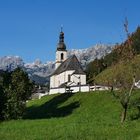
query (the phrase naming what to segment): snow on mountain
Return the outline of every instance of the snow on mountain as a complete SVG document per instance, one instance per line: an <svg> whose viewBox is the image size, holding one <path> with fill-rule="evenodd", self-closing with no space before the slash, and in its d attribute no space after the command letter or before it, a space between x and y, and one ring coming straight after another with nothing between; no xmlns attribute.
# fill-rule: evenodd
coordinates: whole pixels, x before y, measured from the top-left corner
<svg viewBox="0 0 140 140"><path fill-rule="evenodd" d="M24 63L22 59L18 56L5 56L0 58L0 70L7 70L11 71L18 67L20 67L22 68L28 73L30 78L37 83L42 84L46 83L49 81L49 77L52 72L54 71L55 67L55 61L49 61L45 63L43 63L38 59L37 59L32 63ZM73 49L68 51L68 57L74 54L75 54L81 63L84 69L89 62L94 60L96 58L100 58L104 56L108 53L110 53L113 47L108 45L96 45L90 48L84 49Z"/></svg>
<svg viewBox="0 0 140 140"><path fill-rule="evenodd" d="M1 57L0 60L0 69L3 70L7 70L11 71L18 67L23 67L24 65L24 63L22 59L18 56L3 56L5 57Z"/></svg>
<svg viewBox="0 0 140 140"><path fill-rule="evenodd" d="M75 54L79 60L80 61L84 60L88 62L89 62L95 59L96 58L100 58L108 53L110 53L113 47L109 45L98 45L98 44L90 48L84 49L73 49L69 51L68 52L68 56Z"/></svg>
<svg viewBox="0 0 140 140"><path fill-rule="evenodd" d="M113 46L109 45L106 45L98 44L90 48L84 49L73 49L69 51L68 52L68 56L70 56L74 54L76 55L78 59L81 63L84 69L85 67L88 63L92 61L96 58L98 58L98 59L104 56L112 51Z"/></svg>
<svg viewBox="0 0 140 140"><path fill-rule="evenodd" d="M24 65L25 70L29 75L31 79L37 83L42 84L47 83L49 80L49 78L48 78L50 74L54 71L54 66L55 68L54 62L52 62L50 61L43 64L42 63L39 59L37 60L36 61L32 63L28 63Z"/></svg>

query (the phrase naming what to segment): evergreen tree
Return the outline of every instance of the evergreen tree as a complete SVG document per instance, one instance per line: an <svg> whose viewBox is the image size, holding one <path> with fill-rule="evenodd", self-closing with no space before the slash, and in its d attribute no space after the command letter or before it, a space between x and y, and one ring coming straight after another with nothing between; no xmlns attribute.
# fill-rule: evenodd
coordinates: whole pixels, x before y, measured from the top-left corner
<svg viewBox="0 0 140 140"><path fill-rule="evenodd" d="M5 98L3 88L0 84L0 120L4 119L3 118L3 114L2 114L5 107L4 104L5 106Z"/></svg>
<svg viewBox="0 0 140 140"><path fill-rule="evenodd" d="M6 72L3 76L3 83L1 87L0 88L0 101L4 101L0 104L1 106L0 111L1 115L1 119L9 120L10 119L17 119L22 118L25 110L26 105L26 101L31 95L32 91L32 87L33 87L31 82L28 77L27 73L26 73L22 70L19 68L17 68L17 69L10 73Z"/></svg>

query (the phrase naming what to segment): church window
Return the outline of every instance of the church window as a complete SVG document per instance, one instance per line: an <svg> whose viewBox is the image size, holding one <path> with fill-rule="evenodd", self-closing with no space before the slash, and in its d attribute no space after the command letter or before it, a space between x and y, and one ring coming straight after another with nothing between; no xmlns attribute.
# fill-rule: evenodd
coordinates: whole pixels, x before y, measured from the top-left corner
<svg viewBox="0 0 140 140"><path fill-rule="evenodd" d="M61 54L61 60L65 59L64 58L64 54L62 52Z"/></svg>
<svg viewBox="0 0 140 140"><path fill-rule="evenodd" d="M68 78L68 82L72 81L71 80L71 75L69 73Z"/></svg>

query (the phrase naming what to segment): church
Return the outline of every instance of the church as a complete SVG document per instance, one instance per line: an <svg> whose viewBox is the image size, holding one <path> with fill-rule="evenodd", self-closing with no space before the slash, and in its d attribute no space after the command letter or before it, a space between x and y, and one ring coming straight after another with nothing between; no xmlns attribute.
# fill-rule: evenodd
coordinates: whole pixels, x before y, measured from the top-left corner
<svg viewBox="0 0 140 140"><path fill-rule="evenodd" d="M59 37L59 41L56 52L55 70L52 74L50 78L50 90L49 94L61 93L72 92L81 92L88 91L89 89L88 85L86 85L86 73L84 72L82 67L80 63L75 55L68 57L67 56L67 49L64 40L64 33L61 28L61 31Z"/></svg>

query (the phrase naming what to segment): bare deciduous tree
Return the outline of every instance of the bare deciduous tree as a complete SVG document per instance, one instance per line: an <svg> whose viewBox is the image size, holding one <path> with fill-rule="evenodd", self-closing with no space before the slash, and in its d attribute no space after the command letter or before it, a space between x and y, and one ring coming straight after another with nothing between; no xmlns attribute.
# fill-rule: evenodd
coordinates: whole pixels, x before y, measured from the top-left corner
<svg viewBox="0 0 140 140"><path fill-rule="evenodd" d="M122 95L120 97L120 102L123 108L122 114L121 117L121 123L123 123L125 121L127 114L128 107L132 93L133 88L134 90L135 82L135 75L133 78L133 82L129 91L127 92L128 91L123 91Z"/></svg>

